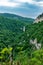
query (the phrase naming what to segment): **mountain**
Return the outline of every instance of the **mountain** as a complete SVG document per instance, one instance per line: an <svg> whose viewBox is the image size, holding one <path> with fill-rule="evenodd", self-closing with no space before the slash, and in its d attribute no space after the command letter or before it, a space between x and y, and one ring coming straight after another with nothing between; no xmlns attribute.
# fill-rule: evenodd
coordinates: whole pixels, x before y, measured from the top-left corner
<svg viewBox="0 0 43 65"><path fill-rule="evenodd" d="M14 45L14 43L18 43L19 42L18 38L19 40L19 36L23 34L25 30L25 28L26 26L32 24L30 23L34 23L33 22L34 19L29 18L25 18L17 15L6 13L0 13L0 43L2 43L2 46L4 42L5 46L8 45L6 46L10 45ZM12 42L13 40L13 44ZM32 22L30 22L30 21L31 21Z"/></svg>
<svg viewBox="0 0 43 65"><path fill-rule="evenodd" d="M43 13L41 14L36 18L35 23L37 23L43 21Z"/></svg>
<svg viewBox="0 0 43 65"><path fill-rule="evenodd" d="M24 22L29 23L33 23L34 19L30 18L23 17L18 15L7 13L0 13L0 16L6 17L11 19L11 18Z"/></svg>
<svg viewBox="0 0 43 65"><path fill-rule="evenodd" d="M29 65L32 65L33 64L33 65L43 65L43 21L37 23L31 24L28 23L28 25L26 24L26 22L24 22L18 19L18 20L11 17L10 19L9 17L0 16L0 53L1 53L1 50L5 51L5 54L3 53L2 56L0 56L1 60L4 60L4 64L7 58L7 61L9 61L9 58L8 58L9 54L8 53L7 54L5 50L6 50L6 46L8 48L7 51L9 51L9 48L8 47L12 47L13 48L13 52L12 53L14 54L12 56L13 56L13 60L14 62L17 62L16 64L19 62L20 62L21 65L28 65L29 64ZM42 50L38 50L42 48ZM36 44L37 44L37 47L36 47ZM7 65L8 62L5 65ZM5 49L3 50L4 47ZM38 45L39 44L39 46ZM40 45L42 45L40 46ZM35 44L34 44L35 43ZM1 54L0 54L1 55ZM3 63L3 62L2 63ZM36 62L36 63L35 63ZM9 65L10 65L10 64Z"/></svg>
<svg viewBox="0 0 43 65"><path fill-rule="evenodd" d="M30 48L31 44L30 46L30 40L32 40L30 39L35 40L35 37L37 39L37 43L39 43L43 44L43 21L39 22L40 23L29 24L27 25L18 20L10 19L2 17L0 17L0 45L2 43L3 45L3 43L8 46L8 45L13 46L11 45L16 45L18 48L18 46L23 47L23 50L27 50L27 48ZM25 31L23 31L24 25L25 27ZM17 48L16 50L18 51ZM28 46L29 46L30 47L28 47Z"/></svg>
<svg viewBox="0 0 43 65"><path fill-rule="evenodd" d="M17 40L15 39L17 39L19 35L23 33L23 27L27 25L25 23L18 20L5 18L5 17L0 16L0 45L2 43L3 44L4 43L6 45L10 44L11 46L11 43L13 44L17 42ZM11 42L12 40L14 42Z"/></svg>

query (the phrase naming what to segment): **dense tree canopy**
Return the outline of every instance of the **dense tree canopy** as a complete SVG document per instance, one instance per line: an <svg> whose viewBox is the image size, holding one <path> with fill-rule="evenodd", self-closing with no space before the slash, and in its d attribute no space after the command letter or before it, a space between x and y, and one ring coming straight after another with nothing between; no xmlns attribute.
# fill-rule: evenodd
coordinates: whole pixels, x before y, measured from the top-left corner
<svg viewBox="0 0 43 65"><path fill-rule="evenodd" d="M11 19L11 18L9 19L9 18L5 18L5 17L0 16L0 53L3 52L3 55L2 56L0 56L0 59L3 59L4 58L4 59L7 59L8 56L9 56L9 52L8 51L10 51L10 47L13 48L13 52L12 53L13 53L13 61L17 62L17 61L21 63L21 65L43 65L43 21L38 23L34 23L34 24L32 23L31 25L30 23L27 24L28 23L23 22L19 20ZM36 49L35 45L34 45L30 43L30 40L33 40L34 41L35 38L37 39L37 43L41 44L41 47L42 49L39 50ZM25 29L25 31L22 30ZM4 53L6 56L4 56ZM24 28L24 27L26 27ZM5 52L7 52L5 53ZM7 47L7 48L6 47ZM7 54L6 54L7 53Z"/></svg>

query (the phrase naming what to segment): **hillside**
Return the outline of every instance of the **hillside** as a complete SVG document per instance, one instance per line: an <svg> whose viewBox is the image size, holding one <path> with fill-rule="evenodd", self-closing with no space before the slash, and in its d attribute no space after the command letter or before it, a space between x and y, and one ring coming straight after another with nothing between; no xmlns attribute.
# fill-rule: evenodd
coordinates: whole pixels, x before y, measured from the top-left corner
<svg viewBox="0 0 43 65"><path fill-rule="evenodd" d="M1 16L12 19L12 18L16 20L17 20L28 23L33 23L34 19L30 18L23 17L15 14L4 13L0 13L0 17Z"/></svg>
<svg viewBox="0 0 43 65"><path fill-rule="evenodd" d="M27 51L31 49L32 51L32 49L35 50L36 50L34 45L32 45L32 41L34 44L34 41L36 45L36 43L41 44L42 49L43 47L43 21L38 23L28 25L27 27L26 25L26 32L22 34L19 38L19 43L20 41L21 45L25 46L23 48L25 51L27 48ZM35 49L33 49L33 48L34 48Z"/></svg>
<svg viewBox="0 0 43 65"><path fill-rule="evenodd" d="M25 49L30 48L31 44L30 46L30 40L35 40L33 39L37 38L37 43L41 43L43 46L42 42L43 44L43 21L38 23L33 24L29 24L27 25L23 23L20 23L20 21L17 21L5 18L1 17L0 18L0 45L2 43L3 45L3 43L8 46L8 45L13 46L11 45L16 45L18 47L20 43L21 45L20 44L21 48L23 45L23 51L24 49L27 50ZM26 31L24 33L23 28L25 25L25 29ZM4 22L4 23L3 24L3 22ZM28 47L28 46L29 46L30 47ZM17 50L17 49L16 48L16 50Z"/></svg>
<svg viewBox="0 0 43 65"><path fill-rule="evenodd" d="M39 65L38 63L40 61L41 64L40 65L43 65L42 62L43 61L43 21L39 22L39 23L30 24L28 23L28 25L26 23L19 20L16 20L17 19L5 18L6 17L0 16L0 52L1 52L1 50L3 50L3 48L5 48L4 51L5 51L5 54L4 55L6 58L3 59L2 57L2 60L6 59L5 60L7 59L7 60L10 60L8 59L8 55L6 55L6 51L5 50L6 50L6 46L8 48L9 51L9 48L8 47L12 47L13 48L12 54L13 53L13 61L17 62L16 61L20 61L21 65L27 65L30 64L31 65L33 64L34 65L35 64L34 61L36 62L36 65L38 64ZM38 47L36 47L36 43L37 45L39 44L39 46ZM25 31L23 29L25 25ZM39 56L40 56L40 59L39 59ZM42 60L40 60L42 58ZM32 42L34 42L32 43ZM42 48L42 50L41 49ZM42 55L41 54L42 53ZM39 60L37 61L37 60ZM31 63L33 63L31 64ZM6 56L7 56L7 57ZM1 58L1 57L0 57ZM6 64L5 65L6 65Z"/></svg>
<svg viewBox="0 0 43 65"><path fill-rule="evenodd" d="M15 42L18 37L19 35L23 33L23 27L27 25L27 24L18 20L12 19L10 19L3 17L0 16L0 43L4 43L11 44L12 42L11 41L13 41L13 43ZM17 38L16 37L17 35Z"/></svg>

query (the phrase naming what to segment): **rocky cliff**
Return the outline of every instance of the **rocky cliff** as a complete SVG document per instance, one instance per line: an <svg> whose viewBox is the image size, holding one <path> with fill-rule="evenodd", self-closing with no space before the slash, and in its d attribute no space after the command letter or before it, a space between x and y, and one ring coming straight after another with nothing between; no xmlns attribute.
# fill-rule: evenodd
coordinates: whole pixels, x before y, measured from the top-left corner
<svg viewBox="0 0 43 65"><path fill-rule="evenodd" d="M41 14L36 18L34 23L37 23L43 21L43 13Z"/></svg>

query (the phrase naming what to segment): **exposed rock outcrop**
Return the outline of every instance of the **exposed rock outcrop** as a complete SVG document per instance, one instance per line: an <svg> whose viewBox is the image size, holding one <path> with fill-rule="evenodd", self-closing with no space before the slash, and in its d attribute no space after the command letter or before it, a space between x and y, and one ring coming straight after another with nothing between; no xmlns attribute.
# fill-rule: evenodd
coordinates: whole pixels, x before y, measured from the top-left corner
<svg viewBox="0 0 43 65"><path fill-rule="evenodd" d="M43 21L43 13L37 17L34 22L35 23L37 23Z"/></svg>

